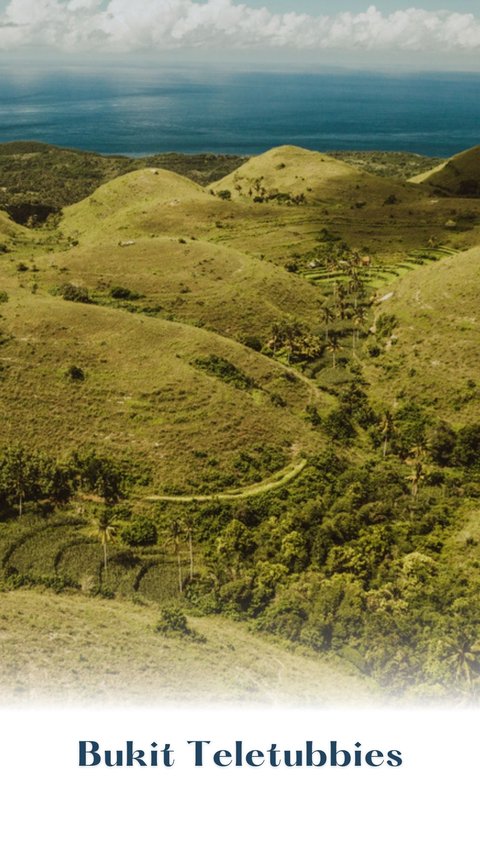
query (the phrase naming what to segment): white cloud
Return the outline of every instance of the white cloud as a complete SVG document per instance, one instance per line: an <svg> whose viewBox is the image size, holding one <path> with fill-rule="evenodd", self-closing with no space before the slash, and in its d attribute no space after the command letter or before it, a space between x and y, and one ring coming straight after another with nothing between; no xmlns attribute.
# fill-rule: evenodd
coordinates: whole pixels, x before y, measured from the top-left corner
<svg viewBox="0 0 480 852"><path fill-rule="evenodd" d="M346 12L331 16L314 17L299 13L273 14L266 8L260 9L228 0L207 0L203 3L187 0L100 0L11 0L0 20L0 49L46 46L68 50L100 49L111 51L170 50L177 48L201 47L214 49L263 48L294 48L312 51L330 49L433 51L445 50L477 51L480 47L480 19L474 15L445 11L434 12L413 8L385 15L374 6L359 14Z"/></svg>

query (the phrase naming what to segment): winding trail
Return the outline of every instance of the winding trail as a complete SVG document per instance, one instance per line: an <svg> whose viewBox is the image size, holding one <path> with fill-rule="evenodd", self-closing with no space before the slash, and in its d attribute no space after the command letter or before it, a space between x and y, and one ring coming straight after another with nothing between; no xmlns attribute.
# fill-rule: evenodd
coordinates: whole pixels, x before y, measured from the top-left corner
<svg viewBox="0 0 480 852"><path fill-rule="evenodd" d="M152 495L141 498L143 502L164 502L180 504L241 500L249 497L256 496L276 490L291 482L301 474L307 465L307 459L303 458L301 460L291 464L279 471L273 476L261 482L252 485L212 494L194 495Z"/></svg>

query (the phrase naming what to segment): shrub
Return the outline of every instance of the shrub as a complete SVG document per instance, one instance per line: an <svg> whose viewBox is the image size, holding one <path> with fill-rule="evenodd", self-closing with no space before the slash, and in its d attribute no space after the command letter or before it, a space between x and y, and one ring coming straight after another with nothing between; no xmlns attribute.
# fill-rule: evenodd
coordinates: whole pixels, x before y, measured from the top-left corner
<svg viewBox="0 0 480 852"><path fill-rule="evenodd" d="M144 547L156 545L158 538L158 533L156 525L148 518L144 517L137 517L121 533L122 540L131 547Z"/></svg>
<svg viewBox="0 0 480 852"><path fill-rule="evenodd" d="M8 302L9 298L9 297L6 291L0 290L0 303L4 303Z"/></svg>
<svg viewBox="0 0 480 852"><path fill-rule="evenodd" d="M156 632L168 637L177 638L186 638L198 642L205 642L206 638L189 627L187 618L181 607L176 604L171 604L162 608L159 620L155 628Z"/></svg>
<svg viewBox="0 0 480 852"><path fill-rule="evenodd" d="M68 378L73 381L80 382L85 381L85 374L83 370L79 367L75 365L71 365L66 371L65 374L66 378Z"/></svg>
<svg viewBox="0 0 480 852"><path fill-rule="evenodd" d="M62 286L59 291L64 300L88 304L92 301L86 288L71 283L67 283Z"/></svg>
<svg viewBox="0 0 480 852"><path fill-rule="evenodd" d="M231 384L240 389L249 390L255 386L254 381L228 360L216 355L212 355L205 358L199 358L194 361L195 366L216 377L227 383Z"/></svg>
<svg viewBox="0 0 480 852"><path fill-rule="evenodd" d="M459 466L470 468L480 467L480 424L473 424L464 427L459 430L457 437L457 441L454 453L454 463Z"/></svg>
<svg viewBox="0 0 480 852"><path fill-rule="evenodd" d="M110 296L115 299L122 300L136 300L140 298L139 294L124 287L120 286L116 286L111 288L110 292Z"/></svg>

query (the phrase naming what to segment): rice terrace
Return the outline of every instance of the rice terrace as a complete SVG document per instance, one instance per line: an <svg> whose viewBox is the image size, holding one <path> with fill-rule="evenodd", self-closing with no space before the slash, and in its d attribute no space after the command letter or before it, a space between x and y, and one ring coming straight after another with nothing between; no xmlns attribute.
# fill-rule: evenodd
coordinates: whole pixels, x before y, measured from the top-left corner
<svg viewBox="0 0 480 852"><path fill-rule="evenodd" d="M321 153L287 144L251 158L222 155L105 156L34 142L0 144L0 620L2 701L146 699L324 703L353 700L475 701L480 688L480 416L478 297L480 286L480 147L444 160L378 152Z"/></svg>

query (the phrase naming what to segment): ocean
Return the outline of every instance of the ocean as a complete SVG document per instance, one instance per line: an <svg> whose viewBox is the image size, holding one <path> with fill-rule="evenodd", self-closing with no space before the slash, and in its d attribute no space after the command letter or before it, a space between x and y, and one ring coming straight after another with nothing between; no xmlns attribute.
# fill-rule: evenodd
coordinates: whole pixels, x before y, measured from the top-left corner
<svg viewBox="0 0 480 852"><path fill-rule="evenodd" d="M62 146L113 154L140 155L168 151L255 154L277 145L292 144L318 150L384 150L409 151L432 156L447 156L480 143L480 74L383 74L360 72L228 72L224 69L208 70L125 67L96 69L36 69L30 67L16 68L0 67L0 141L39 140Z"/></svg>

